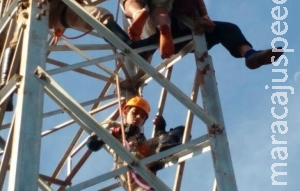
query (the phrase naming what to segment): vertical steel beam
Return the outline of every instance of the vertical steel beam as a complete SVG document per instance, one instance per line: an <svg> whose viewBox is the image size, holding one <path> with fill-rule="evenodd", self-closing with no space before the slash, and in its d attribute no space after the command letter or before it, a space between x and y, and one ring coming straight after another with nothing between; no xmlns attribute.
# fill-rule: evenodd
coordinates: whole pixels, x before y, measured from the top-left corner
<svg viewBox="0 0 300 191"><path fill-rule="evenodd" d="M204 35L198 36L194 35L194 41L196 46L195 51L195 57L198 69L200 72L200 86L202 97L204 110L221 124L224 126L224 122L220 100L218 92L214 69L211 57L208 55L207 50L205 37ZM209 139L211 147L212 158L218 187L218 191L237 191L237 187L233 168L227 136L225 127L221 132L212 132L208 126L209 132Z"/></svg>
<svg viewBox="0 0 300 191"><path fill-rule="evenodd" d="M237 191L237 187L232 163L226 131L220 101L215 75L215 71L213 65L212 58L208 55L206 41L203 31L199 30L197 31L194 27L193 21L187 17L181 17L178 19L183 22L190 28L193 30L193 37L195 44L195 57L197 68L200 72L200 87L201 91L204 110L211 116L219 122L224 128L218 131L214 131L209 125L208 128L209 138L211 149L212 157L216 179L217 185L217 189L220 191Z"/></svg>
<svg viewBox="0 0 300 191"><path fill-rule="evenodd" d="M29 14L25 31L22 52L20 70L20 75L24 77L18 90L15 126L13 140L13 145L11 161L11 167L9 177L9 183L8 190L12 191L31 190L38 190L38 184L40 156L41 132L42 123L43 103L44 94L42 85L37 81L33 73L38 66L45 68L46 58L46 46L48 30L48 14L45 15L41 14L42 9L48 10L48 5L44 3L41 9L37 7L38 0L30 0L27 10Z"/></svg>

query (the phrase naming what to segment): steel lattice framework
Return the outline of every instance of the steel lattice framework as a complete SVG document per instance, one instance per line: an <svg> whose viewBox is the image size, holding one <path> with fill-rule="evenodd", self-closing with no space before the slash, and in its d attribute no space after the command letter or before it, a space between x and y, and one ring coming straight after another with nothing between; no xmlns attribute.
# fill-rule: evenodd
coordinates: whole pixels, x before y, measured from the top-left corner
<svg viewBox="0 0 300 191"><path fill-rule="evenodd" d="M138 55L139 52L156 48L154 45L134 50L129 47L104 26L86 12L73 0L62 0L92 26L95 30L79 41L71 41L65 38L61 38L58 44L54 46L53 31L48 29L48 5L46 1L28 0L27 14L22 15L22 21L16 19L18 0L1 0L0 15L1 53L0 61L3 61L4 53L12 38L14 31L18 31L19 37L12 61L7 84L0 92L0 100L1 106L0 119L2 123L0 142L1 150L0 184L1 189L16 190L83 190L94 186L92 190L113 190L119 186L114 179L117 175L132 169L136 172L154 188L159 191L172 190L163 180L155 176L146 168L146 164L162 159L166 162L166 166L177 165L176 173L174 179L173 190L186 190L182 185L184 173L185 161L207 151L210 151L216 181L212 190L227 191L236 191L237 189L216 82L213 65L211 58L207 53L205 38L199 31L194 30L190 20L186 18L178 18L192 29L194 34L176 39L174 43L190 39L189 43L178 53L170 58L157 64L150 64ZM135 74L135 67L140 68L146 73L140 80L149 85L155 83L159 88L156 93L160 92L157 112L162 115L171 94L186 110L186 129L183 144L139 161L124 148L100 123L107 119L118 120L119 116L119 104L124 101L128 92L118 96L118 85L120 80L129 79ZM188 82L194 86L190 95L182 91L180 86L175 85L171 80L172 72L184 57L194 50L196 69L195 74L194 81ZM94 131L113 150L130 165L117 169L111 170L113 160L109 153L104 149L91 159L93 154L84 146L88 136ZM208 129L204 135L193 137L192 141L187 141L187 135L192 132L193 121L195 117L199 119L204 123L203 127L193 127ZM15 92L14 111L9 113L5 110L9 96ZM96 5L108 3L102 0L88 0L87 3ZM100 158L102 171L93 171L99 164L94 162ZM95 172L90 176L84 172L89 170ZM103 37L109 41L111 45L103 41ZM147 85L143 91L147 92ZM192 177L197 179L197 174ZM203 104L199 105L199 99Z"/></svg>

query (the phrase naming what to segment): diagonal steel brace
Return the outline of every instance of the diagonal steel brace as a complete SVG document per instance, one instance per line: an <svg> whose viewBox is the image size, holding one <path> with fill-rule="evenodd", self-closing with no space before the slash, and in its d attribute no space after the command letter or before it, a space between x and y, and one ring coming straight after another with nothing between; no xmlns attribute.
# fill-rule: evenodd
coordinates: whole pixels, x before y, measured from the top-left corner
<svg viewBox="0 0 300 191"><path fill-rule="evenodd" d="M0 94L0 105L13 93L16 88L17 90L17 88L22 77L16 74L16 75L13 76L5 86L1 89Z"/></svg>

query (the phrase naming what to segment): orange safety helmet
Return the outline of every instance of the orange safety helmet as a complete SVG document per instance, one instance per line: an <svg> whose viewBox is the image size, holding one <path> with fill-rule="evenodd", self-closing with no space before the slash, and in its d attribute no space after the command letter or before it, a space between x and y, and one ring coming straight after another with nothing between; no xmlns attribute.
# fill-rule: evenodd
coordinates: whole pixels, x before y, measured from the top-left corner
<svg viewBox="0 0 300 191"><path fill-rule="evenodd" d="M128 106L132 106L137 107L143 110L147 115L148 118L150 111L150 106L148 102L144 99L141 97L140 97L137 96L132 98L128 101L127 102L125 106L124 105L123 112L124 112Z"/></svg>

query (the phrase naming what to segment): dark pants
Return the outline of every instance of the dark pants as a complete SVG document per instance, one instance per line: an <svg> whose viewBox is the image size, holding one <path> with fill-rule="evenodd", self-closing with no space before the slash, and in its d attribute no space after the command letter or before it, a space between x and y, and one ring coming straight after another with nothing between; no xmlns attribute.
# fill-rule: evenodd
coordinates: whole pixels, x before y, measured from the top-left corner
<svg viewBox="0 0 300 191"><path fill-rule="evenodd" d="M252 46L246 39L238 26L232 23L216 21L213 22L216 24L214 31L210 32L211 33L205 32L205 34L207 43L207 47L209 51L212 47L220 43L228 50L233 57L240 58L243 56L239 54L238 49L240 45L244 45L244 44L248 45L252 47ZM182 30L178 30L178 28L182 27L182 25L179 26L177 20L173 19L172 22L172 32L173 38L177 38L183 36L191 34L191 30L187 28L186 28ZM188 41L180 43L179 43L175 45L175 53L177 53L183 46L187 44Z"/></svg>

